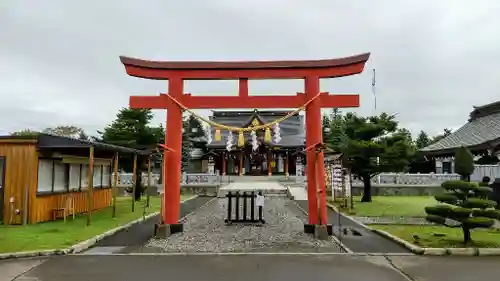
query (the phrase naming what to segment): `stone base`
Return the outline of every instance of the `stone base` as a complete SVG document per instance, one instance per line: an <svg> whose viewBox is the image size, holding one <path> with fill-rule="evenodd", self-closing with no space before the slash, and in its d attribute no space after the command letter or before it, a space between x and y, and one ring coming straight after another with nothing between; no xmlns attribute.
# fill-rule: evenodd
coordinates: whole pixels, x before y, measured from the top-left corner
<svg viewBox="0 0 500 281"><path fill-rule="evenodd" d="M328 236L327 226L325 225L315 225L314 236L316 239L321 240L328 240Z"/></svg>
<svg viewBox="0 0 500 281"><path fill-rule="evenodd" d="M155 224L154 235L157 238L164 238L168 237L173 234L183 232L183 224L166 224L158 225L160 224Z"/></svg>
<svg viewBox="0 0 500 281"><path fill-rule="evenodd" d="M317 231L318 227L326 228L326 232L329 236L333 235L333 226L330 224L325 225L321 226L321 225L308 224L304 224L304 231L305 233L314 234L316 237L316 232L324 232L324 230L322 229Z"/></svg>

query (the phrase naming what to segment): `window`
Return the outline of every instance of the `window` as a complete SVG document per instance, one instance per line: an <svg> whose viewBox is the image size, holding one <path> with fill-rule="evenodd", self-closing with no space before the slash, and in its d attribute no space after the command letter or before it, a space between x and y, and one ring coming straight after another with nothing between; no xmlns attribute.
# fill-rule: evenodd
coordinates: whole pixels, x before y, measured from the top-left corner
<svg viewBox="0 0 500 281"><path fill-rule="evenodd" d="M81 190L86 190L88 187L88 165L81 165L81 170L80 174L81 176L80 180L81 184Z"/></svg>
<svg viewBox="0 0 500 281"><path fill-rule="evenodd" d="M81 165L79 164L70 164L69 167L69 188L72 190L79 190L80 188L80 169Z"/></svg>
<svg viewBox="0 0 500 281"><path fill-rule="evenodd" d="M102 187L101 177L102 173L102 166L96 165L94 165L93 168L93 186L94 188L98 187Z"/></svg>
<svg viewBox="0 0 500 281"><path fill-rule="evenodd" d="M69 191L69 164L62 163L60 160L54 160L53 163L53 192L65 192Z"/></svg>
<svg viewBox="0 0 500 281"><path fill-rule="evenodd" d="M55 193L68 192L71 190L87 190L88 186L88 165L84 164L74 164L64 163L58 159L39 159L38 170L38 180L37 193L48 193L57 192ZM109 187L111 180L110 166L94 165L93 170L93 188Z"/></svg>
<svg viewBox="0 0 500 281"><path fill-rule="evenodd" d="M44 193L48 192L52 192L52 177L53 161L51 160L43 159L39 159L38 168L38 181L37 192Z"/></svg>
<svg viewBox="0 0 500 281"><path fill-rule="evenodd" d="M111 187L111 172L110 170L111 166L103 166L102 181L102 186L107 187Z"/></svg>

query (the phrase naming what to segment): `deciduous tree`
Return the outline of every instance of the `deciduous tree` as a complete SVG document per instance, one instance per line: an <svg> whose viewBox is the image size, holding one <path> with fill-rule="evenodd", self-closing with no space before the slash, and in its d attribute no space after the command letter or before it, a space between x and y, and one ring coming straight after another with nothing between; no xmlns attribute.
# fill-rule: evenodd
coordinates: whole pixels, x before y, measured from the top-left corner
<svg viewBox="0 0 500 281"><path fill-rule="evenodd" d="M41 132L44 133L59 136L67 137L78 138L83 134L85 134L85 133L83 129L73 125L58 125L60 126L46 128Z"/></svg>
<svg viewBox="0 0 500 281"><path fill-rule="evenodd" d="M34 130L28 129L24 129L22 130L10 133L11 136L15 136L30 137L35 136L39 134L39 132Z"/></svg>

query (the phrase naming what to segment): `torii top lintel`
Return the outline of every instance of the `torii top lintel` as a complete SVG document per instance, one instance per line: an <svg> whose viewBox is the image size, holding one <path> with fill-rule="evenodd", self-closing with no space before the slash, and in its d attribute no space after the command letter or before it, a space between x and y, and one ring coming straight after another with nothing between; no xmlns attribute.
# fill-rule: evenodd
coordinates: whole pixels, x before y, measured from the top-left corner
<svg viewBox="0 0 500 281"><path fill-rule="evenodd" d="M125 67L127 73L131 76L148 79L161 80L167 80L171 78L181 78L187 80L213 80L217 79L228 80L244 78L251 79L301 79L307 76L316 76L322 78L332 78L352 75L361 73L371 53L365 53L348 57L332 59L320 60L284 61L231 61L221 62L199 61L151 61L121 56L120 59Z"/></svg>

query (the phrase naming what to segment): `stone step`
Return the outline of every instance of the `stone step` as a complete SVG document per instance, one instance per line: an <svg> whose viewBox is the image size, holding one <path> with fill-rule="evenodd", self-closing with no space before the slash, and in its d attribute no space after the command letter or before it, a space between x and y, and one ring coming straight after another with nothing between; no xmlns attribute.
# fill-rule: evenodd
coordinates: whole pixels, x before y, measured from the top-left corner
<svg viewBox="0 0 500 281"><path fill-rule="evenodd" d="M218 193L218 197L224 197L230 192L234 192L238 191L241 193L246 192L248 193L253 191L256 193L262 190L262 194L267 197L286 197L287 195L287 189L285 188L269 189L258 189L244 188L240 188L234 189L236 188L229 188L223 187L219 189Z"/></svg>
<svg viewBox="0 0 500 281"><path fill-rule="evenodd" d="M251 175L243 176L236 176L230 175L232 176L223 176L222 181L229 182L278 182L284 180L284 176L283 175L271 176L249 176Z"/></svg>

